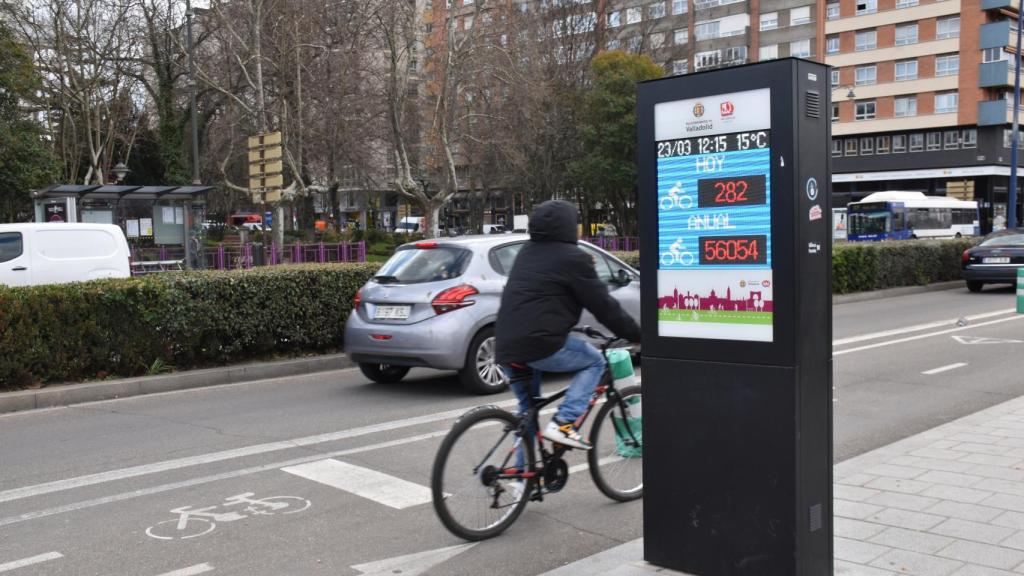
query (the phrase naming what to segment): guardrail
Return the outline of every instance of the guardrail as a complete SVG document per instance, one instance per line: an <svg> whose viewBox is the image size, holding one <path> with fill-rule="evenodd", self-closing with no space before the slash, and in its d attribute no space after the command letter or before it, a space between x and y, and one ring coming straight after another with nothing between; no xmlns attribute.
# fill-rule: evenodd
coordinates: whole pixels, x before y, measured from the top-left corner
<svg viewBox="0 0 1024 576"><path fill-rule="evenodd" d="M297 243L289 245L263 245L256 243L234 244L220 244L213 246L202 246L191 255L194 268L217 270L248 269L256 266L307 263L366 262L366 242L344 243L328 243L320 242L309 244ZM185 256L183 246L162 246L151 248L132 247L132 273L136 275L184 269Z"/></svg>
<svg viewBox="0 0 1024 576"><path fill-rule="evenodd" d="M612 251L635 251L639 250L639 238L630 236L597 236L595 237L585 237L584 240L605 250Z"/></svg>

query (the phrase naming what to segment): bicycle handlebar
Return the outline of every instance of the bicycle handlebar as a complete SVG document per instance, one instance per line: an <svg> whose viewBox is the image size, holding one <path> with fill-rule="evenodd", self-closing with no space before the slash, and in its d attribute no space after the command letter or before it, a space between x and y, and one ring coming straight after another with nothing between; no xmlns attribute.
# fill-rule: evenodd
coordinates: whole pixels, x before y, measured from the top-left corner
<svg viewBox="0 0 1024 576"><path fill-rule="evenodd" d="M583 327L573 328L572 331L583 334L591 338L603 340L610 343L620 339L616 336L609 336L590 326L581 326Z"/></svg>

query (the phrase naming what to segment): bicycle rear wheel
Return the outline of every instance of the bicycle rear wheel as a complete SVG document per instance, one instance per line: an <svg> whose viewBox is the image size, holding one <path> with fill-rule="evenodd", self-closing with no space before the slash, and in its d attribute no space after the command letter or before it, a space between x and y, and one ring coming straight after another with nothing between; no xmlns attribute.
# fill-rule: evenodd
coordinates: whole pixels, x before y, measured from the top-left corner
<svg viewBox="0 0 1024 576"><path fill-rule="evenodd" d="M619 501L629 501L643 496L642 456L642 406L640 386L630 386L618 391L620 400L606 402L599 411L590 432L590 442L593 447L588 453L589 472L597 486L606 496Z"/></svg>
<svg viewBox="0 0 1024 576"><path fill-rule="evenodd" d="M443 441L434 462L431 483L434 508L443 525L454 534L467 540L476 541L493 537L504 531L515 521L526 505L534 485L534 479L508 478L509 472L517 466L517 452L523 444L516 432L519 419L507 411L490 406L477 409L460 418ZM523 455L526 469L532 471L534 463L532 445L526 445Z"/></svg>

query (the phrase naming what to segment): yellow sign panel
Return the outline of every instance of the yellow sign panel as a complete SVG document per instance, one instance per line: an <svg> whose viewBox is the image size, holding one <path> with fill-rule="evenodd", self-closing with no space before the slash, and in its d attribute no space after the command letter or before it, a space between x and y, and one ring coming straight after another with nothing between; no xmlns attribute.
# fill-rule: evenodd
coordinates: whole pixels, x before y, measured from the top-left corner
<svg viewBox="0 0 1024 576"><path fill-rule="evenodd" d="M282 198L282 191L279 189L275 189L267 191L266 196L266 201L271 203L275 202L279 202Z"/></svg>
<svg viewBox="0 0 1024 576"><path fill-rule="evenodd" d="M250 163L250 177L256 177L259 175L282 173L283 171L283 164L281 160L273 160L275 161L259 162Z"/></svg>
<svg viewBox="0 0 1024 576"><path fill-rule="evenodd" d="M282 140L282 135L279 131L256 135L248 138L248 147L251 149L262 147L267 147L281 144Z"/></svg>
<svg viewBox="0 0 1024 576"><path fill-rule="evenodd" d="M250 164L256 163L260 163L266 160L278 160L282 158L282 149L278 145L277 147L253 149L248 152L248 159Z"/></svg>
<svg viewBox="0 0 1024 576"><path fill-rule="evenodd" d="M250 180L249 187L253 189L262 188L279 188L283 186L283 177L280 173L275 175L267 175L259 177L251 177Z"/></svg>

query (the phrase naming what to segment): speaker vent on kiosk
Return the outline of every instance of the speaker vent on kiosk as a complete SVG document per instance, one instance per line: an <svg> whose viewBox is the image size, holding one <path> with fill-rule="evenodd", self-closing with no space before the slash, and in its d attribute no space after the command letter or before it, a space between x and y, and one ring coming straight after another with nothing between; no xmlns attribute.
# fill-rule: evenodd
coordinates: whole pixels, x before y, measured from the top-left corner
<svg viewBox="0 0 1024 576"><path fill-rule="evenodd" d="M811 118L820 118L821 110L821 102L820 93L815 90L807 90L805 94L805 107L807 116Z"/></svg>
<svg viewBox="0 0 1024 576"><path fill-rule="evenodd" d="M822 504L818 503L811 506L809 512L809 529L812 533L821 529L823 521L822 512Z"/></svg>

